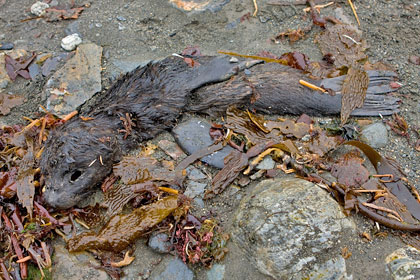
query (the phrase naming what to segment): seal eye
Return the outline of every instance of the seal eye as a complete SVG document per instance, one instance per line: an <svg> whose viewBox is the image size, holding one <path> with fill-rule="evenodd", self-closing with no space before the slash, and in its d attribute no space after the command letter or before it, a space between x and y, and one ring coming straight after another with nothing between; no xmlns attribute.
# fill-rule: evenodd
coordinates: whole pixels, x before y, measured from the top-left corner
<svg viewBox="0 0 420 280"><path fill-rule="evenodd" d="M73 181L75 181L81 176L82 172L78 170L77 170L71 175L71 179L70 177L71 181L75 182Z"/></svg>

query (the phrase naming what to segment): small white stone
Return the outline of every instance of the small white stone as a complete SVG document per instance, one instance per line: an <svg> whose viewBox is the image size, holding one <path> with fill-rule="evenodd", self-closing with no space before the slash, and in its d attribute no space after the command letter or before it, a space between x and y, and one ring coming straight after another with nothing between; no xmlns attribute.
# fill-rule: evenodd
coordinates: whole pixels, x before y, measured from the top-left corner
<svg viewBox="0 0 420 280"><path fill-rule="evenodd" d="M41 15L45 14L45 10L49 8L49 5L47 3L43 3L43 2L38 1L32 5L31 8L31 13L37 16L43 16Z"/></svg>
<svg viewBox="0 0 420 280"><path fill-rule="evenodd" d="M77 33L76 33L69 35L62 39L61 43L61 47L67 51L71 51L75 49L78 45L82 43L82 40Z"/></svg>
<svg viewBox="0 0 420 280"><path fill-rule="evenodd" d="M231 63L237 63L239 60L235 57L231 57L229 61Z"/></svg>

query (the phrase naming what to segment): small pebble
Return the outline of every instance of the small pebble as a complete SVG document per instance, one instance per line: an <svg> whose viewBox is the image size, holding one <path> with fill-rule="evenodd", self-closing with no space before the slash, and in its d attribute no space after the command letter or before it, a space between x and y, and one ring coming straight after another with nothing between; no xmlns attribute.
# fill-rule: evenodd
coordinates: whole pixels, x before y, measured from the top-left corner
<svg viewBox="0 0 420 280"><path fill-rule="evenodd" d="M41 16L45 14L46 10L47 9L49 8L49 4L38 1L32 5L31 8L31 13L37 16Z"/></svg>
<svg viewBox="0 0 420 280"><path fill-rule="evenodd" d="M9 42L5 43L0 43L0 50L10 50L14 48L14 44Z"/></svg>
<svg viewBox="0 0 420 280"><path fill-rule="evenodd" d="M231 63L237 63L239 60L235 57L231 57L229 61Z"/></svg>
<svg viewBox="0 0 420 280"><path fill-rule="evenodd" d="M118 16L116 17L118 21L126 21L126 18L122 16Z"/></svg>
<svg viewBox="0 0 420 280"><path fill-rule="evenodd" d="M171 244L169 241L169 237L167 234L163 233L158 233L156 234L151 234L153 235L149 238L148 245L149 247L156 252L161 253L169 253L171 249Z"/></svg>
<svg viewBox="0 0 420 280"><path fill-rule="evenodd" d="M121 31L125 29L126 29L126 27L120 23L118 23L118 29Z"/></svg>
<svg viewBox="0 0 420 280"><path fill-rule="evenodd" d="M249 69L245 69L244 72L246 75L251 75L251 71Z"/></svg>
<svg viewBox="0 0 420 280"><path fill-rule="evenodd" d="M76 47L82 43L82 40L76 32L75 34L69 35L62 39L61 43L61 47L65 50L67 51L71 51L75 49Z"/></svg>
<svg viewBox="0 0 420 280"><path fill-rule="evenodd" d="M97 23L94 25L98 28L101 28L102 26L102 24L101 23Z"/></svg>

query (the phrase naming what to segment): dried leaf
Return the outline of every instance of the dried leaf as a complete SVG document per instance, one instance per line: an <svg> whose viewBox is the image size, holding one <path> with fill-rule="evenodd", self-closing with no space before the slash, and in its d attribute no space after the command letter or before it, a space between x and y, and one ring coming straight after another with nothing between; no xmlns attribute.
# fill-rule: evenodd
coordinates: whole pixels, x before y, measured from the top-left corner
<svg viewBox="0 0 420 280"><path fill-rule="evenodd" d="M85 8L87 6L82 6L76 7L73 5L68 6L56 6L46 9L45 12L44 18L49 22L72 19L77 19L82 12Z"/></svg>
<svg viewBox="0 0 420 280"><path fill-rule="evenodd" d="M134 256L130 256L129 253L129 251L128 250L125 254L124 259L122 261L118 262L117 263L113 262L110 263L112 267L122 267L130 265L135 258Z"/></svg>
<svg viewBox="0 0 420 280"><path fill-rule="evenodd" d="M8 55L5 55L5 64L6 70L11 80L14 81L17 77L19 75L26 79L31 79L28 68L29 66L35 58L36 57L36 53L34 52L29 58L22 56L16 59L14 59Z"/></svg>
<svg viewBox="0 0 420 280"><path fill-rule="evenodd" d="M364 70L356 69L355 67L351 67L348 72L343 84L342 91L341 117L341 125L345 124L352 111L363 106L366 95L367 90L369 83L369 78L368 74Z"/></svg>
<svg viewBox="0 0 420 280"><path fill-rule="evenodd" d="M146 182L147 181L158 181L171 182L176 179L176 173L162 166L162 163L151 157L141 156L136 157L132 156L128 156L123 158L118 164L114 166L114 174L121 177L122 182L129 185Z"/></svg>
<svg viewBox="0 0 420 280"><path fill-rule="evenodd" d="M349 141L344 144L354 146L358 148L363 151L375 168L379 176L380 175L390 175L392 176L391 180L383 180L381 181L390 192L397 197L398 200L405 205L413 217L420 221L420 203L416 199L411 192L404 174L393 160L384 158L372 148L368 145L358 141Z"/></svg>
<svg viewBox="0 0 420 280"><path fill-rule="evenodd" d="M34 197L35 193L34 178L35 170L34 166L33 143L32 139L27 138L28 150L21 162L17 177L16 183L17 189L17 195L22 206L26 208L30 216L32 216L33 202Z"/></svg>
<svg viewBox="0 0 420 280"><path fill-rule="evenodd" d="M331 171L331 175L337 178L337 182L346 186L351 187L358 187L368 181L369 177L369 173L367 169L363 165L364 160L360 156L358 152L354 151L347 153L339 159L339 161L332 166Z"/></svg>
<svg viewBox="0 0 420 280"><path fill-rule="evenodd" d="M343 24L335 24L327 27L326 31L316 37L317 42L323 55L331 55L334 59L334 64L337 69L344 67L349 67L354 64L367 58L366 54L363 52L368 48L365 40L361 38L361 33L352 26Z"/></svg>
<svg viewBox="0 0 420 280"><path fill-rule="evenodd" d="M344 259L347 259L352 256L352 254L349 250L348 247L343 247L341 251L341 254Z"/></svg>
<svg viewBox="0 0 420 280"><path fill-rule="evenodd" d="M24 100L24 98L16 95L12 95L1 93L0 94L0 114L2 115L6 115L10 113L10 111L12 108L20 105L23 104Z"/></svg>
<svg viewBox="0 0 420 280"><path fill-rule="evenodd" d="M266 128L270 131L275 128L279 129L282 134L287 135L291 135L299 139L306 135L310 133L310 125L307 124L302 122L298 123L292 120L287 120L283 121L267 121L266 126Z"/></svg>
<svg viewBox="0 0 420 280"><path fill-rule="evenodd" d="M339 141L337 137L332 137L328 136L326 132L323 130L319 130L317 136L312 138L310 142L308 147L310 151L317 154L322 157L323 156L328 152L333 149L337 147L339 145Z"/></svg>

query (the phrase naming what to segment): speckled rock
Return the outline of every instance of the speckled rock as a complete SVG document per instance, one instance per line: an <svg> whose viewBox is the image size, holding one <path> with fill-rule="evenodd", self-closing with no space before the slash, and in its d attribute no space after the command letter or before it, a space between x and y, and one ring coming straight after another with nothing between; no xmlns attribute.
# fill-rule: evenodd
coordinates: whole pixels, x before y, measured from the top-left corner
<svg viewBox="0 0 420 280"><path fill-rule="evenodd" d="M32 5L30 11L31 9L31 13L37 16L41 16L45 14L46 10L47 9L49 8L49 4L39 1L38 1Z"/></svg>
<svg viewBox="0 0 420 280"><path fill-rule="evenodd" d="M152 274L150 278L152 280L191 280L195 278L194 274L183 261L176 257L172 257L169 259L161 262L155 269Z"/></svg>
<svg viewBox="0 0 420 280"><path fill-rule="evenodd" d="M53 248L55 249L53 257L52 274L52 279L56 279L58 280L62 279L71 280L90 279L105 280L110 278L105 271L98 269L93 268L96 266L100 266L99 262L89 253L85 253L69 254L66 248L62 244L58 244Z"/></svg>
<svg viewBox="0 0 420 280"><path fill-rule="evenodd" d="M386 267L390 274L393 279L398 280L420 279L420 253L417 249L410 247L406 247L398 249L386 257Z"/></svg>
<svg viewBox="0 0 420 280"><path fill-rule="evenodd" d="M256 167L256 169L261 170L269 170L274 168L275 167L275 163L271 156L266 156Z"/></svg>
<svg viewBox="0 0 420 280"><path fill-rule="evenodd" d="M382 122L379 122L369 125L362 130L360 139L367 144L374 148L382 148L386 146L388 142L388 132L386 127Z"/></svg>
<svg viewBox="0 0 420 280"><path fill-rule="evenodd" d="M47 110L60 116L65 115L73 111L91 97L97 92L101 91L101 65L102 47L90 43L88 44L83 44L78 47L74 56L66 62L64 66L53 74L46 84L44 89L44 93L46 100L46 106Z"/></svg>
<svg viewBox="0 0 420 280"><path fill-rule="evenodd" d="M344 260L337 259L338 256L327 253L346 232L354 230L355 226L353 222L346 218L337 202L332 199L326 192L312 183L298 178L284 177L260 182L249 195L242 200L234 221L233 239L244 249L255 264L259 271L276 279L299 279L304 278L311 279L317 275L323 275L324 279L347 279L346 268Z"/></svg>
<svg viewBox="0 0 420 280"><path fill-rule="evenodd" d="M177 142L181 147L185 151L189 154L191 154L199 150L207 147L213 144L213 141L210 136L209 132L211 125L208 121L202 118L193 117L183 122L178 125L173 129L173 133ZM225 146L223 149L212 154L204 157L201 160L206 163L215 167L219 168L223 168L224 164L224 158L234 149L229 146Z"/></svg>
<svg viewBox="0 0 420 280"><path fill-rule="evenodd" d="M151 234L153 235L149 238L148 245L149 247L156 252L161 253L166 253L170 252L172 246L170 242L169 241L169 237L167 234L163 233L159 233L155 234Z"/></svg>
<svg viewBox="0 0 420 280"><path fill-rule="evenodd" d="M225 269L225 265L219 264L214 264L211 268L207 273L207 280L222 280L224 279Z"/></svg>
<svg viewBox="0 0 420 280"><path fill-rule="evenodd" d="M189 197L192 198L199 197L203 197L205 189L206 189L207 185L206 183L201 183L193 181L189 181L186 183L187 187L186 190L184 194Z"/></svg>

